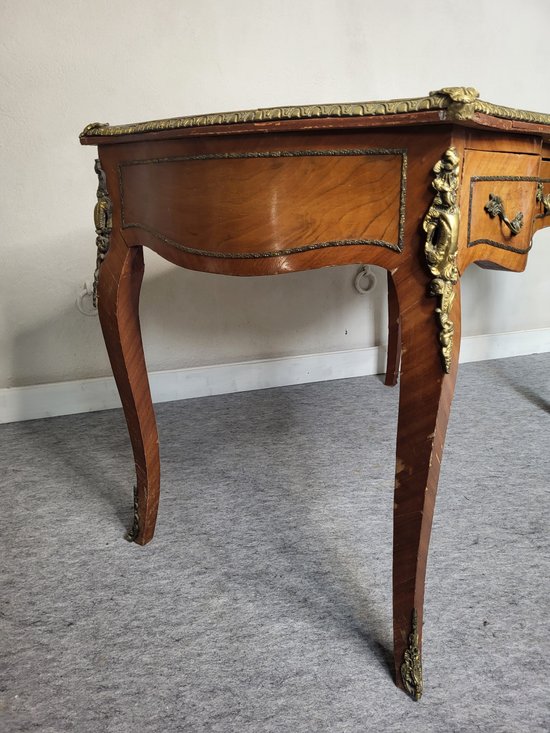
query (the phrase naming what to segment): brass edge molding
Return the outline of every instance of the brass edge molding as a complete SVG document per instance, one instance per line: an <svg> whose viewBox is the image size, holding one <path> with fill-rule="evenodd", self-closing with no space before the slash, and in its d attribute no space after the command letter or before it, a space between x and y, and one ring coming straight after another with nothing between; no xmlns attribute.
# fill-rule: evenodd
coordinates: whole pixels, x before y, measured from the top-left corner
<svg viewBox="0 0 550 733"><path fill-rule="evenodd" d="M126 135L198 127L320 118L340 118L377 116L401 114L438 110L444 112L446 119L459 121L472 119L477 112L505 119L535 124L550 125L550 114L539 113L511 108L486 102L479 99L479 93L474 87L445 87L423 97L381 101L279 107L179 117L122 125L114 125L95 123L88 125L80 135L80 138L89 137Z"/></svg>
<svg viewBox="0 0 550 733"><path fill-rule="evenodd" d="M268 151L237 153L219 153L125 161L119 164L118 168L122 221L122 229L138 228L157 238L165 244L187 254L218 259L262 259L280 257L333 247L363 245L381 246L398 253L402 253L404 246L404 236L406 201L407 167L408 161L406 149L393 149L369 148L363 149L344 148L327 150ZM169 238L152 228L138 222L127 222L124 217L124 189L122 172L123 168L139 165L196 161L233 159L296 157L340 156L381 155L401 156L401 179L400 183L398 240L395 244L384 240L366 239L345 239L314 243L281 250L262 252L238 252L234 253L220 252L189 247Z"/></svg>
<svg viewBox="0 0 550 733"><path fill-rule="evenodd" d="M96 159L94 168L98 178L97 200L94 210L94 220L96 235L96 245L97 249L96 266L93 283L93 306L97 308L97 292L100 267L108 251L110 243L110 237L112 230L112 203L107 190L106 176L101 166L100 160Z"/></svg>
<svg viewBox="0 0 550 733"><path fill-rule="evenodd" d="M411 627L411 631L408 637L408 645L404 652L403 659L400 670L403 683L405 690L413 699L417 701L421 698L423 691L423 681L421 657L419 646L418 624L417 611L413 608Z"/></svg>
<svg viewBox="0 0 550 733"><path fill-rule="evenodd" d="M476 182L508 182L513 181L517 182L540 183L540 178L532 176L471 176L470 183L468 212L467 245L468 248L484 244L499 249L512 252L516 254L528 254L532 247L532 239L524 248L486 238L482 238L474 240L471 239L472 220L474 187Z"/></svg>
<svg viewBox="0 0 550 733"><path fill-rule="evenodd" d="M536 200L537 203L542 205L543 211L540 218L543 218L550 214L550 193L544 195L544 185L542 181L539 181L537 185Z"/></svg>
<svg viewBox="0 0 550 733"><path fill-rule="evenodd" d="M451 146L433 168L435 176L432 186L435 190L436 194L423 222L423 228L426 234L425 254L430 273L434 276L430 284L430 295L439 297L439 306L435 309L440 325L439 337L443 367L446 373L450 372L453 344L454 324L450 318L450 314L454 297L454 286L458 281L459 275L456 262L458 250L458 238L460 214L457 200L460 168L459 157L455 148Z"/></svg>

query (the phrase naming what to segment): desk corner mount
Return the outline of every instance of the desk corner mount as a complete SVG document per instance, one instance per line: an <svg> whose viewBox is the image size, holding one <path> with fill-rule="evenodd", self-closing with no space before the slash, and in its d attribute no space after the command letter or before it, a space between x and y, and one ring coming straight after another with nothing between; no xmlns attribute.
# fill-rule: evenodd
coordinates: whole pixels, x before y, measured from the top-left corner
<svg viewBox="0 0 550 733"><path fill-rule="evenodd" d="M450 372L452 357L454 326L450 313L454 298L454 287L458 281L459 276L456 262L458 250L458 237L460 213L458 205L458 198L460 167L459 155L454 147L450 147L432 169L435 175L432 186L436 192L432 203L424 219L423 228L426 234L425 254L430 272L434 276L430 284L430 295L439 297L439 305L435 311L438 317L440 328L439 336L443 366L446 373Z"/></svg>

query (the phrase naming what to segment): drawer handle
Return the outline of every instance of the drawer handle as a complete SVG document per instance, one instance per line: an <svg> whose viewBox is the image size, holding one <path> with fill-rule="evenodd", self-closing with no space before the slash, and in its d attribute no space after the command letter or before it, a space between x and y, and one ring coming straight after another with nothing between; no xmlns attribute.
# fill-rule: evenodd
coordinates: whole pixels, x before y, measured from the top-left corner
<svg viewBox="0 0 550 733"><path fill-rule="evenodd" d="M544 192L544 186L542 182L539 182L537 186L536 201L537 203L542 204L543 212L542 216L544 217L550 214L550 193L545 195Z"/></svg>
<svg viewBox="0 0 550 733"><path fill-rule="evenodd" d="M513 236L517 235L523 226L523 220L524 216L521 211L517 213L513 220L509 220L505 214L503 200L497 195L490 193L489 196L489 200L485 206L485 211L493 218L497 215L503 223L508 226Z"/></svg>

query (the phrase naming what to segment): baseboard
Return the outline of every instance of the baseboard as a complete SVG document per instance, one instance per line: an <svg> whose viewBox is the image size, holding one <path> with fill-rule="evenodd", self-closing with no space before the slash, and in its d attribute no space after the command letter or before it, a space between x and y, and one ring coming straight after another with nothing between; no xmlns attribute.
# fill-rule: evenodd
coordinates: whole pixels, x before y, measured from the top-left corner
<svg viewBox="0 0 550 733"><path fill-rule="evenodd" d="M251 361L149 373L154 402L160 402L321 381L378 374L384 372L385 347L373 347L344 351ZM109 409L120 407L120 402L113 378L108 377L92 379L0 389L0 423L4 423ZM550 328L519 332L464 337L461 344L461 363L546 352L550 352Z"/></svg>

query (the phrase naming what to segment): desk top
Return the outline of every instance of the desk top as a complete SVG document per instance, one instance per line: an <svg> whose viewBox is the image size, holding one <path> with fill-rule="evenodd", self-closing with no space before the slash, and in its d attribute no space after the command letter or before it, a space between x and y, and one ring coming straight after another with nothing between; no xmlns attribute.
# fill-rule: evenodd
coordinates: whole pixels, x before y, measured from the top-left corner
<svg viewBox="0 0 550 733"><path fill-rule="evenodd" d="M137 123L111 126L106 123L93 123L87 126L80 135L81 144L101 144L133 140L146 134L148 139L152 136L156 138L169 136L206 135L229 132L243 132L279 130L283 129L294 130L333 127L358 127L407 125L418 124L457 123L475 127L494 128L510 132L541 135L550 142L550 114L515 109L479 100L479 93L474 87L447 87L423 97L395 100L281 107L180 117Z"/></svg>

